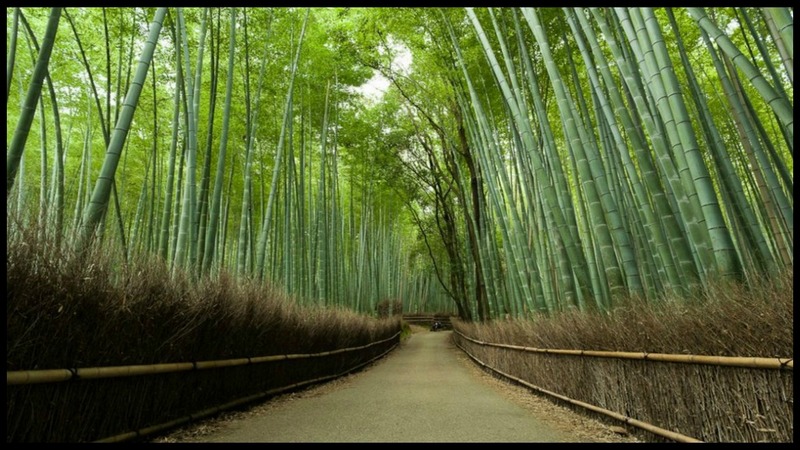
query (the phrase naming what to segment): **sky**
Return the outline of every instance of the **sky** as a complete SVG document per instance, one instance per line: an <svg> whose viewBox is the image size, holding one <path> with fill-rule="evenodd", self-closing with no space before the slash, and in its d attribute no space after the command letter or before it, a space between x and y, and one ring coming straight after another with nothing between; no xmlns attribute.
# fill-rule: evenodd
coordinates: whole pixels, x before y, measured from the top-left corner
<svg viewBox="0 0 800 450"><path fill-rule="evenodd" d="M379 101L390 84L389 80L378 72L374 71L373 77L364 84L354 89L372 101ZM412 60L412 56L409 49L401 43L390 39L390 44L396 55L393 60L391 66L391 70L404 74L409 74Z"/></svg>

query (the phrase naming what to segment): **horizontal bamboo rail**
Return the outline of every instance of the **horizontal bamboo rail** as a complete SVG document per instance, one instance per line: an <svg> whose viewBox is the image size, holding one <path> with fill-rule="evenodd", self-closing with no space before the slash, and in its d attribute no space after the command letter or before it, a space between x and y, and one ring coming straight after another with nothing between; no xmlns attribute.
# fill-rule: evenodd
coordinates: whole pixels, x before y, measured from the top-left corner
<svg viewBox="0 0 800 450"><path fill-rule="evenodd" d="M234 408L240 406L271 396L296 389L306 386L338 378L363 367L383 357L396 348L397 344L394 344L391 348L371 359L365 362L340 373L304 381L286 386L265 391L238 399L182 417L168 422L139 429L104 438L93 442L100 443L105 443L122 442L149 435L177 427L187 423L208 417L219 412Z"/></svg>
<svg viewBox="0 0 800 450"><path fill-rule="evenodd" d="M518 378L492 367L481 361L461 346L457 344L456 345L478 364L492 371L538 392L557 398L561 400L607 416L674 441L684 443L702 443L704 441L669 430L641 421L632 418L616 412L574 399L565 396L534 385L522 379Z"/></svg>
<svg viewBox="0 0 800 450"><path fill-rule="evenodd" d="M75 379L96 379L172 373L195 370L201 370L261 363L292 359L303 359L321 357L347 352L360 350L389 341L398 337L401 332L397 332L392 337L361 346L341 349L312 354L294 354L276 355L231 359L225 360L138 365L61 369L13 371L7 371L7 386L60 382Z"/></svg>
<svg viewBox="0 0 800 450"><path fill-rule="evenodd" d="M437 319L446 320L450 320L450 316L438 315L403 315L402 318L404 320L430 320Z"/></svg>
<svg viewBox="0 0 800 450"><path fill-rule="evenodd" d="M702 364L763 369L793 370L793 358L734 357L695 355L669 354L638 352L623 352L561 349L546 349L513 345L493 343L478 340L465 335L458 331L454 331L462 337L477 344L526 352L562 355L583 356L641 360L693 364Z"/></svg>
<svg viewBox="0 0 800 450"><path fill-rule="evenodd" d="M445 323L450 324L451 322L450 316L426 315L404 315L402 318L404 322L415 324L420 323L431 323L436 320Z"/></svg>

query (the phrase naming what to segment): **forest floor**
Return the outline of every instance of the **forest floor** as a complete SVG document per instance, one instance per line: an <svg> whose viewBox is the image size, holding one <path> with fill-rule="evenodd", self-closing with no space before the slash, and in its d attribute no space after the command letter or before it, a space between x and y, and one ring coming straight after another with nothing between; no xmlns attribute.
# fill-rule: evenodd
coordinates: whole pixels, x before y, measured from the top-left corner
<svg viewBox="0 0 800 450"><path fill-rule="evenodd" d="M476 365L451 342L451 331L431 332L422 327L412 326L415 333L389 355L356 373L297 392L281 395L246 410L223 413L215 418L187 426L150 441L156 443L202 442L555 442L626 443L641 442L620 426L607 424L557 404L523 387L497 379Z"/></svg>

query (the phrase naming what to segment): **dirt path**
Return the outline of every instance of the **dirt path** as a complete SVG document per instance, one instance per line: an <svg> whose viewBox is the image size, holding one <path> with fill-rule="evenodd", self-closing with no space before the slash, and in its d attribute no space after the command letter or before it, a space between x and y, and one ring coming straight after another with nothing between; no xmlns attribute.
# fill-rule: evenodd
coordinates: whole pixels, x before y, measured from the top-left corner
<svg viewBox="0 0 800 450"><path fill-rule="evenodd" d="M389 355L361 372L299 393L282 396L245 412L233 413L212 421L176 432L154 442L636 442L632 437L615 434L609 426L584 417L532 394L525 389L501 382L484 373L468 360L451 342L451 331L416 333Z"/></svg>

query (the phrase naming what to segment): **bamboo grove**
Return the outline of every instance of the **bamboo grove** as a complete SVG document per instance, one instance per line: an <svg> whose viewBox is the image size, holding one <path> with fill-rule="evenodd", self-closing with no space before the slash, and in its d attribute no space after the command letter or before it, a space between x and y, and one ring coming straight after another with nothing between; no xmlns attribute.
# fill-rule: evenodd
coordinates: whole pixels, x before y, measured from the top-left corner
<svg viewBox="0 0 800 450"><path fill-rule="evenodd" d="M793 267L793 9L787 8L63 8L7 8L7 209L16 222L39 222L42 232L82 249L99 241L112 242L124 258L151 253L198 277L225 271L278 284L300 301L343 306L370 313L384 299L402 299L406 312L455 310L463 320L522 317L573 309L610 311L619 298L634 296L657 302L668 292L686 294L719 280L743 282ZM357 89L378 73L389 83L379 100L369 100ZM396 63L401 52L411 61L405 69Z"/></svg>

